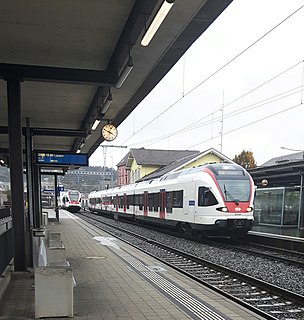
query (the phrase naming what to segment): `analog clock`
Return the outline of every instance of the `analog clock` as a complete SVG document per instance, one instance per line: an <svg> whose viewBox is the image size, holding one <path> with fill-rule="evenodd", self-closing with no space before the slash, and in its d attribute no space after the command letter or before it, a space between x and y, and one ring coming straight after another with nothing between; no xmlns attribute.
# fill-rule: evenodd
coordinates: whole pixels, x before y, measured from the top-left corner
<svg viewBox="0 0 304 320"><path fill-rule="evenodd" d="M117 136L117 128L112 124L107 124L103 126L101 130L102 137L107 141L113 141Z"/></svg>

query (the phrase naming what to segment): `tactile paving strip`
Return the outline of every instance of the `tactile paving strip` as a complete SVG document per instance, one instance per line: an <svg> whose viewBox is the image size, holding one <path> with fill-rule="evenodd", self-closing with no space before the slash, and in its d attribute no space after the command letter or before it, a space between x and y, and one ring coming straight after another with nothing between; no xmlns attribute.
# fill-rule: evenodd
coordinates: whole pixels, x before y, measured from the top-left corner
<svg viewBox="0 0 304 320"><path fill-rule="evenodd" d="M127 262L131 267L139 273L145 278L152 284L160 290L172 301L179 305L188 315L194 319L211 320L225 320L232 319L214 310L211 306L206 303L201 301L173 283L162 275L154 271L139 260L123 250L118 247L117 243L114 245L109 245L109 248L114 252L121 258ZM109 244L109 238L103 237L94 237L94 239L105 245Z"/></svg>

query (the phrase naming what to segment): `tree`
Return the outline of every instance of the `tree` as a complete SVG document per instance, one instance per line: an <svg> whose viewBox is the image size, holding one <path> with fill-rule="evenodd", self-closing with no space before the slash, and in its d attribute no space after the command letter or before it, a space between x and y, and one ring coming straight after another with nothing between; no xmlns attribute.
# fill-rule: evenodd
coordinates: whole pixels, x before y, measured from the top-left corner
<svg viewBox="0 0 304 320"><path fill-rule="evenodd" d="M254 158L253 153L252 151L247 151L243 150L239 155L235 155L235 156L233 159L233 161L240 165L244 168L246 169L255 168L257 165Z"/></svg>

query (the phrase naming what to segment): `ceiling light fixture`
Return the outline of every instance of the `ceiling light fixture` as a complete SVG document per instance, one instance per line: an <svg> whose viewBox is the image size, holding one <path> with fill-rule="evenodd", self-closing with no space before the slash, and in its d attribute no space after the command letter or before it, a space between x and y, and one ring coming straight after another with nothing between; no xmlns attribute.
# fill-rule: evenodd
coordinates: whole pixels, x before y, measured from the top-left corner
<svg viewBox="0 0 304 320"><path fill-rule="evenodd" d="M77 154L81 152L81 150L79 148L76 152Z"/></svg>
<svg viewBox="0 0 304 320"><path fill-rule="evenodd" d="M99 115L94 122L91 129L94 131L94 129L95 131L98 126L100 122Z"/></svg>
<svg viewBox="0 0 304 320"><path fill-rule="evenodd" d="M90 130L89 130L85 139L88 140L90 139L92 135L92 131Z"/></svg>
<svg viewBox="0 0 304 320"><path fill-rule="evenodd" d="M115 86L115 88L121 88L121 87L125 81L127 77L128 77L134 66L133 61L133 59L130 55L127 63L123 69L121 73Z"/></svg>
<svg viewBox="0 0 304 320"><path fill-rule="evenodd" d="M174 0L165 0L154 18L149 27L146 31L141 41L141 45L143 46L147 46L150 42L160 26L165 18L172 7L174 3Z"/></svg>
<svg viewBox="0 0 304 320"><path fill-rule="evenodd" d="M100 114L101 112L101 114L105 114L107 111L113 100L113 98L111 92L110 92L102 107L101 108Z"/></svg>

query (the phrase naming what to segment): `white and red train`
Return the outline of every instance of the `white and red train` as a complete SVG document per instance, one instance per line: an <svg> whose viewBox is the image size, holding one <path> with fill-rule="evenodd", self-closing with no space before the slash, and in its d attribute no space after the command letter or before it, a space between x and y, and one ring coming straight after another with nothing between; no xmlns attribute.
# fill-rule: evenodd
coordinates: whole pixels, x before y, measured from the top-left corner
<svg viewBox="0 0 304 320"><path fill-rule="evenodd" d="M71 212L76 212L80 211L81 207L81 194L79 191L75 190L69 190L67 191L61 191L60 194L60 205L62 209L65 209Z"/></svg>
<svg viewBox="0 0 304 320"><path fill-rule="evenodd" d="M253 227L253 213L254 187L253 179L245 169L236 164L214 163L170 173L160 178L101 191L94 191L89 194L89 210L99 212L107 212L119 216L141 219L148 222L159 223L175 228L186 233L199 233L206 236L243 236Z"/></svg>

